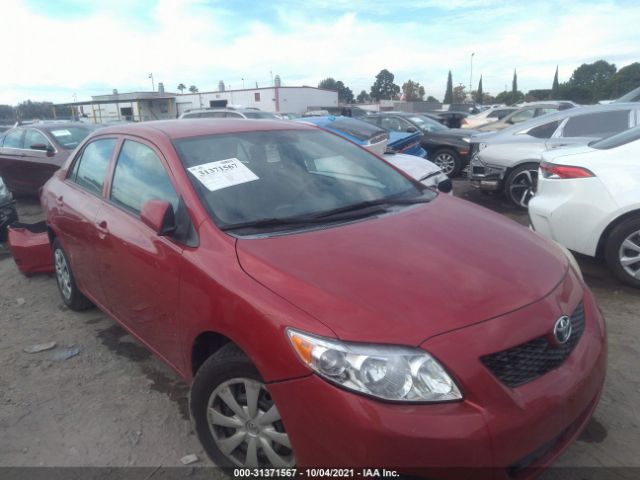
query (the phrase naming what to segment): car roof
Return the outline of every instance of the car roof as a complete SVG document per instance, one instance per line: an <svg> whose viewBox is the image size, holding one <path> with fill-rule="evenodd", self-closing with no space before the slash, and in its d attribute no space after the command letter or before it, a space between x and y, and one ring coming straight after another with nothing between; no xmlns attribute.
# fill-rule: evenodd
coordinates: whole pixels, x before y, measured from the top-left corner
<svg viewBox="0 0 640 480"><path fill-rule="evenodd" d="M503 134L508 135L520 131L529 129L537 126L571 117L578 115L582 115L592 113L640 108L639 103L614 103L603 105L596 105L582 106L544 115L519 123L497 132L492 132L491 137L496 139Z"/></svg>
<svg viewBox="0 0 640 480"><path fill-rule="evenodd" d="M312 126L279 120L264 120L221 118L222 119L208 118L204 119L194 119L187 122L179 120L163 120L110 126L99 130L100 134L122 134L142 136L156 136L160 133L170 139L176 139L230 133L236 133L256 131L308 130L313 128Z"/></svg>

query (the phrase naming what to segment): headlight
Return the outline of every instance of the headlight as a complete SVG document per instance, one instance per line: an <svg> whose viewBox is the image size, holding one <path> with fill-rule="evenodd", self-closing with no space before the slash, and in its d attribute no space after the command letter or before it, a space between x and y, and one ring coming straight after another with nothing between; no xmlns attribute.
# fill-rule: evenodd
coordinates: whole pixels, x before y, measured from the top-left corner
<svg viewBox="0 0 640 480"><path fill-rule="evenodd" d="M567 258L571 267L583 282L584 278L581 269L574 256L566 247L557 242L555 242L558 246L563 252Z"/></svg>
<svg viewBox="0 0 640 480"><path fill-rule="evenodd" d="M454 381L437 361L425 351L407 347L350 343L314 336L291 329L287 329L287 334L294 349L304 363L323 378L350 390L392 401L415 402L438 402L462 399L462 395Z"/></svg>

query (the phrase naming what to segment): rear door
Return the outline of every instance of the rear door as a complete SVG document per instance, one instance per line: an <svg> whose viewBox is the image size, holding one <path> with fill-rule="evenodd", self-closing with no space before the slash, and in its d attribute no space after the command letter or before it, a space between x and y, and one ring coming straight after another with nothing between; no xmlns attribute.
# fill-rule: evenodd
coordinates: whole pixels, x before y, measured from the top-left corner
<svg viewBox="0 0 640 480"><path fill-rule="evenodd" d="M180 362L179 351L175 346L177 335L177 318L178 294L182 246L168 237L160 236L140 220L140 212L145 202L154 199L165 200L172 204L174 211L178 206L178 196L168 173L164 157L154 145L137 138L125 138L115 164L108 197L96 221L99 229L98 250L100 254L97 259L102 283L106 296L109 310L141 339L169 362L177 366Z"/></svg>
<svg viewBox="0 0 640 480"><path fill-rule="evenodd" d="M63 247L69 258L76 281L80 289L100 305L104 305L104 296L99 278L98 261L95 248L98 238L96 216L103 202L103 189L107 171L117 144L117 138L99 138L86 144L80 153L76 156L64 182L65 186L63 190L55 193L55 200L59 214L56 216L57 232Z"/></svg>

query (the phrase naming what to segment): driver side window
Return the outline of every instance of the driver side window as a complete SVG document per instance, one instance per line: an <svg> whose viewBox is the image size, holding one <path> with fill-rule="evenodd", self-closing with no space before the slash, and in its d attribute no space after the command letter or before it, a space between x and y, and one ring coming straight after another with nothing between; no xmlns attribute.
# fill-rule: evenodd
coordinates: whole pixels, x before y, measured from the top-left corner
<svg viewBox="0 0 640 480"><path fill-rule="evenodd" d="M161 200L169 202L176 212L178 205L178 197L166 171L160 159L151 148L143 144L129 140L125 140L116 164L111 190L111 201L139 217L143 204L150 200Z"/></svg>

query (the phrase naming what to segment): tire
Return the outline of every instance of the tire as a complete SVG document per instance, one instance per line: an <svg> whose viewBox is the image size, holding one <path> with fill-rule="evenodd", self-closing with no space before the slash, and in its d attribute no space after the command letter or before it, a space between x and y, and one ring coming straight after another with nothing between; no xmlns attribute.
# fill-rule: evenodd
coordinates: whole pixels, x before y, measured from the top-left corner
<svg viewBox="0 0 640 480"><path fill-rule="evenodd" d="M433 158L427 158L442 169L445 174L452 178L458 175L462 168L462 163L459 154L455 150L446 148L448 149L441 149L436 151Z"/></svg>
<svg viewBox="0 0 640 480"><path fill-rule="evenodd" d="M262 468L281 467L294 467L295 459L290 443L279 414L258 371L248 357L233 344L227 344L206 360L197 373L193 381L190 394L190 410L196 433L206 453L217 466L227 469L241 467L258 467ZM249 397L248 392L253 392L254 403Z"/></svg>
<svg viewBox="0 0 640 480"><path fill-rule="evenodd" d="M505 182L504 192L507 198L511 203L520 208L526 209L529 201L534 195L537 183L538 170L539 166L537 163L525 163L513 169L508 176Z"/></svg>
<svg viewBox="0 0 640 480"><path fill-rule="evenodd" d="M52 244L54 271L59 291L66 306L75 311L80 311L90 308L92 304L78 289L66 254L57 239Z"/></svg>
<svg viewBox="0 0 640 480"><path fill-rule="evenodd" d="M621 281L633 287L640 288L640 217L634 217L626 220L615 227L610 233L605 244L605 260L612 273Z"/></svg>

